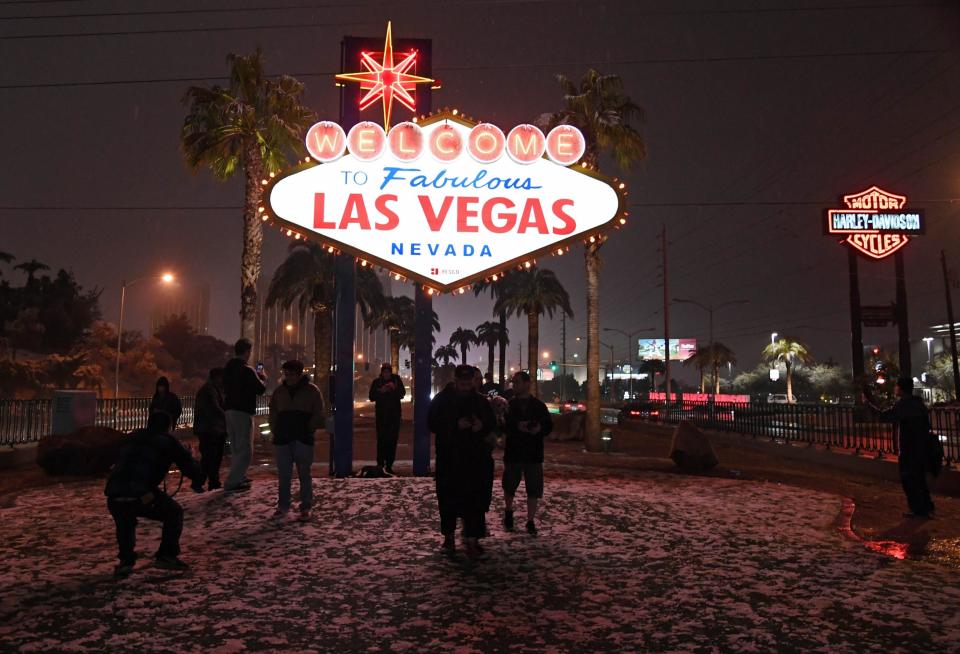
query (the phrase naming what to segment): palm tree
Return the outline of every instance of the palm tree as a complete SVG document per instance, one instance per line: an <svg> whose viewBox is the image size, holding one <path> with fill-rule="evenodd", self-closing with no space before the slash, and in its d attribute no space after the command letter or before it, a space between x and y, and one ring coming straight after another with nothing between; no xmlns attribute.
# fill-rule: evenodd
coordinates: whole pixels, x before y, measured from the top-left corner
<svg viewBox="0 0 960 654"><path fill-rule="evenodd" d="M402 347L406 347L411 354L411 358L415 358L416 316L415 300L406 296L397 297L385 297L381 306L371 317L370 325L371 329L380 327L388 331L390 338L391 364L395 372L399 367L399 352ZM440 327L438 316L435 311L431 311L431 349L435 339L434 332L439 331Z"/></svg>
<svg viewBox="0 0 960 654"><path fill-rule="evenodd" d="M16 258L11 254L0 250L0 263L10 263ZM2 277L2 273L0 273L0 277Z"/></svg>
<svg viewBox="0 0 960 654"><path fill-rule="evenodd" d="M35 281L35 276L38 271L51 270L49 266L35 259L31 259L14 267L15 269L24 271L27 275L26 286L32 286Z"/></svg>
<svg viewBox="0 0 960 654"><path fill-rule="evenodd" d="M416 358L416 326L415 301L411 300L409 304L405 303L405 311L404 318L397 333L398 340L401 347L405 347L410 354L411 366ZM436 340L435 333L440 330L440 325L438 315L435 311L431 311L430 324L430 350L432 350Z"/></svg>
<svg viewBox="0 0 960 654"><path fill-rule="evenodd" d="M539 317L546 312L551 319L558 308L571 317L573 316L568 294L553 271L537 267L512 273L502 281L503 287L494 308L494 312L502 311L509 315L526 316L528 323L528 366L532 381L531 393L536 394L539 347Z"/></svg>
<svg viewBox="0 0 960 654"><path fill-rule="evenodd" d="M278 375L280 371L279 370L285 349L280 343L272 343L265 348L265 352L272 364L270 374L274 376Z"/></svg>
<svg viewBox="0 0 960 654"><path fill-rule="evenodd" d="M683 367L694 366L697 368L699 376L699 393L704 394L704 372L710 365L710 348L707 346L699 346L694 354L682 362Z"/></svg>
<svg viewBox="0 0 960 654"><path fill-rule="evenodd" d="M456 347L449 345L445 345L440 347L435 351L434 356L435 360L439 365L441 361L443 366L449 365L451 360L456 360L458 353Z"/></svg>
<svg viewBox="0 0 960 654"><path fill-rule="evenodd" d="M287 309L296 304L301 316L309 312L314 315L314 372L316 384L327 398L332 357L333 311L335 304L335 255L330 254L316 243L304 241L295 241L290 245L287 257L274 272L268 289L266 304ZM369 322L382 305L384 297L382 283L370 267L358 267L356 277L356 300L364 320Z"/></svg>
<svg viewBox="0 0 960 654"><path fill-rule="evenodd" d="M762 350L762 356L765 361L772 364L783 364L786 369L787 392L788 402L796 402L792 392L792 375L793 367L797 364L812 364L814 359L806 345L799 341L789 338L780 338L768 345Z"/></svg>
<svg viewBox="0 0 960 654"><path fill-rule="evenodd" d="M501 310L498 314L500 332L502 336L499 342L499 382L502 388L506 382L506 349L509 342L507 324L507 314ZM488 281L481 281L474 283L473 288L475 296L478 297L485 291L489 291L495 303L499 296L502 285L496 282Z"/></svg>
<svg viewBox="0 0 960 654"><path fill-rule="evenodd" d="M225 180L242 170L245 182L243 246L241 265L241 336L254 339L257 301L257 283L261 273L262 222L258 213L263 187L261 181L270 173L278 171L286 165L288 153L298 155L303 151L303 133L313 120L313 113L300 102L305 87L293 77L285 76L273 81L265 76L262 52L258 49L249 56L231 54L226 58L231 70L228 87L189 87L182 101L189 108L181 130L181 147L187 163L194 170L207 166L218 179Z"/></svg>
<svg viewBox="0 0 960 654"><path fill-rule="evenodd" d="M458 327L450 336L449 344L459 348L461 355L461 364L466 364L467 353L472 345L479 344L477 334L472 330Z"/></svg>
<svg viewBox="0 0 960 654"><path fill-rule="evenodd" d="M737 361L735 354L730 348L719 342L715 342L710 345L710 363L712 371L712 377L714 388L714 395L719 394L720 390L720 376L719 371L722 366L731 364L735 365Z"/></svg>
<svg viewBox="0 0 960 654"><path fill-rule="evenodd" d="M631 125L631 121L642 122L644 115L643 109L624 94L622 79L616 75L604 75L590 68L577 85L563 75L558 75L557 79L563 92L563 110L541 116L537 122L547 127L563 124L575 125L584 133L586 148L583 161L598 171L600 154L610 154L621 170L627 172L647 155L644 139ZM585 255L587 302L587 405L586 446L588 450L599 451L601 447L600 432L600 399L599 376L600 359L599 344L599 276L601 264L600 249L603 239L598 237L595 242L586 246Z"/></svg>
<svg viewBox="0 0 960 654"><path fill-rule="evenodd" d="M488 361L487 374L492 377L493 373L494 353L495 347L499 344L504 344L508 342L508 333L500 329L507 329L498 322L486 321L478 326L476 331L477 341L477 345L482 344L487 346L488 350Z"/></svg>

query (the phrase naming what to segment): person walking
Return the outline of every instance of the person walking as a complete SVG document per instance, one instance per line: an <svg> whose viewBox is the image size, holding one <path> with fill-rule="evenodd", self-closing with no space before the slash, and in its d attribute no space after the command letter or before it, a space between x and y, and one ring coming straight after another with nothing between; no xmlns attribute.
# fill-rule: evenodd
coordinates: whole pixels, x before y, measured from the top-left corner
<svg viewBox="0 0 960 654"><path fill-rule="evenodd" d="M483 553L478 540L484 536L484 518L486 497L488 445L487 438L495 424L495 418L487 400L477 393L474 381L474 367L460 364L455 371L455 383L434 397L430 407L428 424L436 439L436 485L443 549L450 553L455 551L456 522L458 517L463 518L463 533L467 556L474 560Z"/></svg>
<svg viewBox="0 0 960 654"><path fill-rule="evenodd" d="M544 455L544 440L553 430L552 420L545 404L530 394L531 378L526 371L518 371L512 379L513 396L510 401L506 419L504 455L504 469L502 481L505 503L503 525L506 530L514 531L514 497L523 478L527 497L527 512L526 531L532 535L537 535L536 517L539 501L543 497L544 485L543 465Z"/></svg>
<svg viewBox="0 0 960 654"><path fill-rule="evenodd" d="M155 391L150 404L149 413L162 412L167 414L171 420L171 431L175 431L182 413L182 405L178 396L171 392L169 380L165 376L161 376L156 382Z"/></svg>
<svg viewBox="0 0 960 654"><path fill-rule="evenodd" d="M183 511L180 505L159 488L171 464L175 464L183 474L195 482L202 478L200 468L187 449L170 435L171 423L168 413L159 411L149 415L147 427L133 432L125 441L119 460L109 477L104 489L108 509L115 522L119 564L115 568L114 575L119 578L128 576L133 570L136 559L136 529L139 517L162 522L161 541L155 555L155 562L158 567L175 570L187 569L188 565L179 559L180 549L179 541L183 526Z"/></svg>
<svg viewBox="0 0 960 654"><path fill-rule="evenodd" d="M315 433L324 426L325 417L324 402L320 389L310 381L309 375L304 374L303 362L292 360L284 363L281 367L283 382L271 395L269 417L270 428L273 438L278 476L279 496L274 518L284 518L290 510L292 471L295 464L298 472L300 496L299 521L307 521L310 517L312 502L312 467L314 452Z"/></svg>
<svg viewBox="0 0 960 654"><path fill-rule="evenodd" d="M926 519L932 517L935 507L930 495L926 477L929 458L928 444L931 427L928 411L921 398L913 396L914 380L907 375L898 379L894 388L895 402L891 408L885 410L878 407L865 387L863 397L866 404L882 421L898 424L899 442L898 464L901 482L910 512L904 513L904 517Z"/></svg>
<svg viewBox="0 0 960 654"><path fill-rule="evenodd" d="M221 488L220 472L226 437L226 421L223 388L224 368L214 368L209 371L208 379L198 391L195 398L193 428L194 434L198 437L201 459L200 463L202 474L200 481L191 485L194 492L204 492L203 484L207 482L207 489L212 491Z"/></svg>
<svg viewBox="0 0 960 654"><path fill-rule="evenodd" d="M266 373L262 370L257 371L248 364L252 350L252 342L245 338L240 338L234 346L235 357L226 364L224 371L224 404L227 433L231 446L231 467L224 485L224 492L236 492L249 490L251 483L246 475L252 458L254 426L254 416L256 412L256 397L265 393Z"/></svg>
<svg viewBox="0 0 960 654"><path fill-rule="evenodd" d="M401 411L401 401L406 392L401 378L393 373L391 364L382 364L380 375L372 382L369 393L369 400L375 403L375 414L377 445L377 465L388 475L393 475L393 466L396 456L396 452L402 416Z"/></svg>

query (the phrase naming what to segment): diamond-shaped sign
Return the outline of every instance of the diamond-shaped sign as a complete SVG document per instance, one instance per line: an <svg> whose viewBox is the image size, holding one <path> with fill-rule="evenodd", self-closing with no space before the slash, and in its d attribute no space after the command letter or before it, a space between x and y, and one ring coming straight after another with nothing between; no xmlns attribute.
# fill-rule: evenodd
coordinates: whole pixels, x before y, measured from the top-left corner
<svg viewBox="0 0 960 654"><path fill-rule="evenodd" d="M552 132L546 137L530 126L518 126L505 137L496 127L486 124L478 126L450 112L431 117L416 126L403 122L386 134L327 131L323 133L331 161L318 165L308 164L271 182L267 192L269 217L285 228L442 291L452 290L552 252L563 252L571 241L583 241L624 220L624 187L577 164L566 167L535 153L546 151L554 160L562 160L566 134ZM352 152L339 157L345 143ZM496 157L495 144L503 153Z"/></svg>

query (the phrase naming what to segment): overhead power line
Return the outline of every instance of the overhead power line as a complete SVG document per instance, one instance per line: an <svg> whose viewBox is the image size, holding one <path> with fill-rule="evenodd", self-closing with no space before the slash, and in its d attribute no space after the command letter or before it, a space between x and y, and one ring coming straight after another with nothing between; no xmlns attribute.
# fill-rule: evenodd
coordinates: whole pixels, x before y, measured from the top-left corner
<svg viewBox="0 0 960 654"><path fill-rule="evenodd" d="M960 50L940 49L917 49L913 50L884 50L878 51L739 56L715 57L630 59L598 61L565 61L477 65L465 66L437 66L434 72L462 72L486 70L583 67L588 66L654 65L789 60L912 55L945 54L960 52ZM205 76L111 80L75 81L40 83L17 83L0 85L0 90L122 85L200 82L226 82L228 78L222 75ZM287 74L298 78L329 77L336 75L337 71L293 72Z"/></svg>

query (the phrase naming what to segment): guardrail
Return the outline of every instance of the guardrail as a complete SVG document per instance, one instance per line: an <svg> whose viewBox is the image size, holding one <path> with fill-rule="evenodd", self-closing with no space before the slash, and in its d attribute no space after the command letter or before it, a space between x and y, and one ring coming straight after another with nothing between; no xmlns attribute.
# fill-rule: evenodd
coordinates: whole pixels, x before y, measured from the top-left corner
<svg viewBox="0 0 960 654"><path fill-rule="evenodd" d="M897 425L881 421L866 407L810 404L695 403L685 401L669 404L653 402L638 408L636 418L673 424L687 420L705 429L767 437L785 442L797 442L855 451L896 455L899 451L899 437ZM956 408L936 407L929 410L932 429L939 436L944 448L945 461L949 464L960 462L960 411Z"/></svg>
<svg viewBox="0 0 960 654"><path fill-rule="evenodd" d="M0 399L0 446L10 446L38 441L42 437L52 432L52 399L17 400L13 399ZM151 398L98 399L94 425L109 427L123 431L129 431L146 426ZM182 413L177 427L191 427L194 419L194 396L181 396ZM267 415L269 396L258 396L257 401L257 415Z"/></svg>

